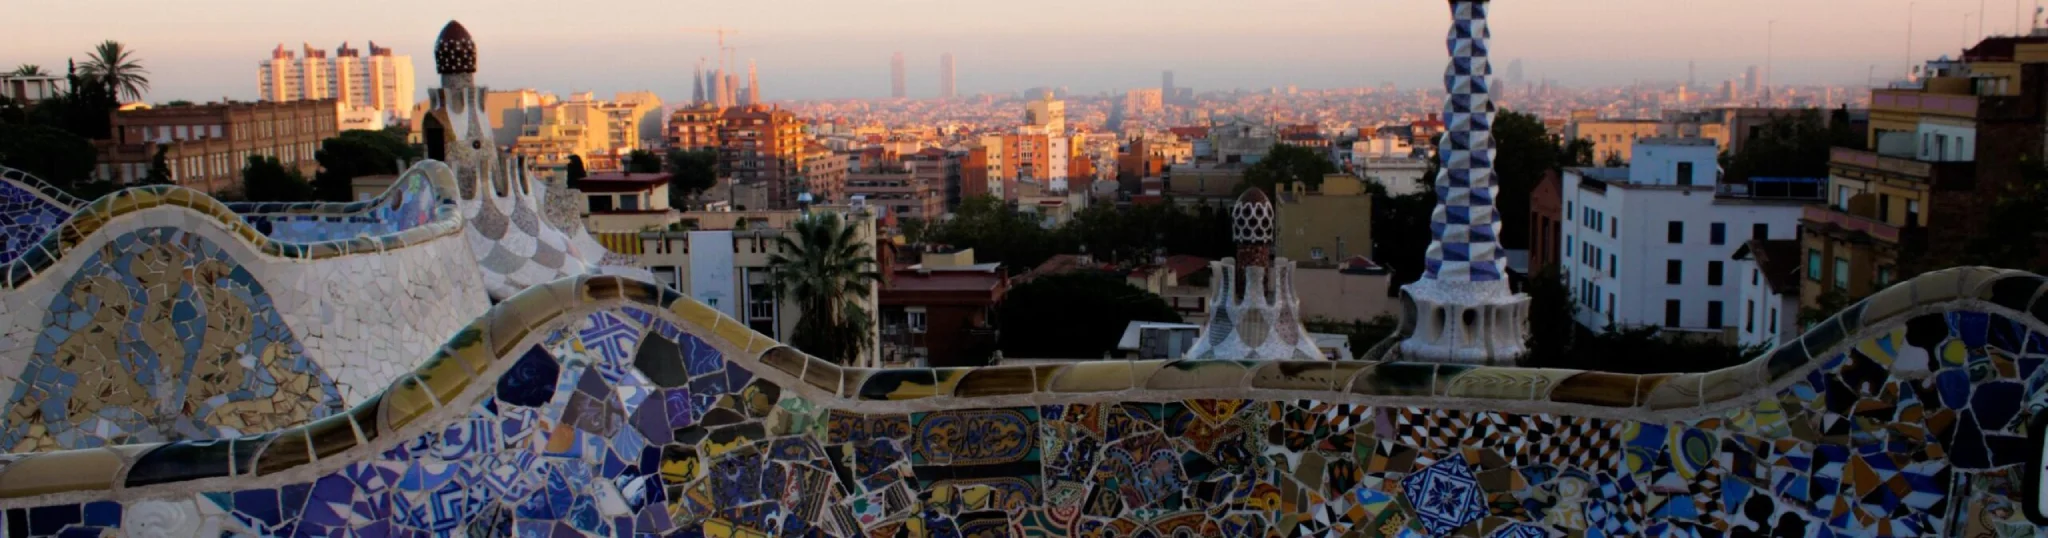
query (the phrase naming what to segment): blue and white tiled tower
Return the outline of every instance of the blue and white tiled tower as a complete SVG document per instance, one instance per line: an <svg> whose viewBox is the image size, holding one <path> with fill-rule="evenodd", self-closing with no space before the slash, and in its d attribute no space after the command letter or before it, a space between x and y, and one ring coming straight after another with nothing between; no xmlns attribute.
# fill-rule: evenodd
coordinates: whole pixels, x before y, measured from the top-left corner
<svg viewBox="0 0 2048 538"><path fill-rule="evenodd" d="M1450 0L1454 20L1447 42L1451 59L1445 75L1446 102L1444 116L1446 128L1438 147L1441 165L1434 187L1439 200L1432 217L1432 242L1426 254L1426 272L1422 279L1403 288L1404 326L1412 331L1399 349L1405 360L1475 364L1508 364L1524 354L1529 298L1512 292L1506 279L1505 256L1498 242L1499 212L1494 200L1498 188L1493 163L1496 157L1492 128L1496 110L1490 96L1489 30L1487 24L1488 0Z"/></svg>

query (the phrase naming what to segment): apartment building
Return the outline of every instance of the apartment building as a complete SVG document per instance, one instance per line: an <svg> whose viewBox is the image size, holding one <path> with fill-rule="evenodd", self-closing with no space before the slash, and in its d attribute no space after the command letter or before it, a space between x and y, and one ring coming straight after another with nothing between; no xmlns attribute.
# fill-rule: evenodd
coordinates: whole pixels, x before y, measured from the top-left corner
<svg viewBox="0 0 2048 538"><path fill-rule="evenodd" d="M701 102L676 110L670 114L667 126L667 143L669 148L690 150L717 149L719 145L719 121L722 116L722 109L708 103Z"/></svg>
<svg viewBox="0 0 2048 538"><path fill-rule="evenodd" d="M1588 328L1655 326L1671 332L1711 333L1726 338L1741 312L1736 305L1740 297L1730 262L1731 254L1749 239L1795 239L1802 207L1819 196L1820 178L1786 179L1770 189L1719 183L1716 144L1708 139L1649 139L1634 142L1634 159L1628 167L1566 169L1559 188L1563 207L1561 271L1579 307L1576 321Z"/></svg>
<svg viewBox="0 0 2048 538"><path fill-rule="evenodd" d="M2042 159L2044 94L2048 94L2048 37L1994 37L1966 50L1958 62L1930 62L1927 77L1912 86L1872 90L1870 120L1865 148L1832 149L1827 201L1805 208L1802 242L1805 264L1800 296L1802 306L1817 306L1830 293L1849 299L1865 296L1909 275L1930 269L1961 264L1971 240L1986 232L1985 211L2006 187L2021 180L2021 166Z"/></svg>
<svg viewBox="0 0 2048 538"><path fill-rule="evenodd" d="M921 175L908 168L857 171L849 174L845 181L845 195L849 203L862 204L898 218L915 218L930 221L945 215L945 201L942 187L934 186L928 175Z"/></svg>
<svg viewBox="0 0 2048 538"><path fill-rule="evenodd" d="M733 182L759 186L765 193L769 209L795 208L807 141L803 131L804 124L790 112L757 105L725 110L721 116L718 137L720 144L720 174Z"/></svg>
<svg viewBox="0 0 2048 538"><path fill-rule="evenodd" d="M396 54L389 48L377 46L373 41L368 44L368 54L345 43L338 47L331 58L326 50L302 44L302 50L296 53L279 44L258 67L259 100L277 102L326 99L334 99L347 109L375 110L377 114L400 122L412 118L415 92L415 73L410 56Z"/></svg>
<svg viewBox="0 0 2048 538"><path fill-rule="evenodd" d="M1344 174L1331 174L1325 176L1320 186L1314 191L1299 183L1277 193L1275 208L1277 220L1275 254L1309 266L1332 267L1345 260L1360 256L1370 259L1372 254L1371 226L1372 196L1366 192L1363 180Z"/></svg>
<svg viewBox="0 0 2048 538"><path fill-rule="evenodd" d="M249 156L274 157L287 167L293 167L310 179L319 168L315 156L322 141L337 135L342 108L335 98L284 102L236 102L126 110L115 113L112 123L113 139L93 141L99 157L94 179L128 184L145 180L158 148L163 148L173 183L211 193L231 193L240 191L241 172Z"/></svg>

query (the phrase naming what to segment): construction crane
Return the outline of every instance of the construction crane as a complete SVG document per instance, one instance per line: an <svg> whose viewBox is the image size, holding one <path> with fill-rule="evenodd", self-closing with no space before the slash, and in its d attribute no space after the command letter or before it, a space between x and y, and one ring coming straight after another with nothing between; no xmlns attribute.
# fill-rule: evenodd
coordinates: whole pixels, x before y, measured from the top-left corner
<svg viewBox="0 0 2048 538"><path fill-rule="evenodd" d="M727 37L739 35L737 31L723 27L688 27L681 29L686 32L716 34L718 39L719 51L722 56L719 60L721 72L728 73L732 72L734 48L727 45Z"/></svg>

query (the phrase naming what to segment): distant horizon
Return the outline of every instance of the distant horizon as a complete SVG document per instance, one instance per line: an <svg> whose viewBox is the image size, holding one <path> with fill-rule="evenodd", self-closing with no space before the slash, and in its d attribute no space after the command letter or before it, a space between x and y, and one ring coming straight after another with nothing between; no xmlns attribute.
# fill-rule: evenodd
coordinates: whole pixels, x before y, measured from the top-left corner
<svg viewBox="0 0 2048 538"><path fill-rule="evenodd" d="M673 6L648 0L612 1L605 14L627 9L651 14L583 26L531 15L535 0L455 0L431 7L381 0L338 5L246 6L224 0L187 0L174 6L135 0L109 0L95 5L33 4L9 7L24 14L11 50L0 52L0 69L30 62L56 74L103 38L124 42L150 71L149 102L255 99L257 67L280 42L296 53L303 42L331 52L344 41L364 50L370 40L414 59L418 93L438 85L431 54L433 39L448 19L462 20L479 41L479 84L502 89L531 88L558 94L652 90L670 103L689 99L690 74L700 57L713 57L717 35L681 28L729 25L743 79L746 60L758 61L764 101L796 101L887 98L890 54L904 53L911 99L936 97L939 55L955 55L959 94L1011 93L1034 87L1064 87L1080 95L1159 86L1161 71L1175 70L1177 85L1202 91L1255 90L1293 85L1305 89L1373 88L1390 82L1403 89L1434 89L1441 81L1448 13L1441 2L1403 1L1366 6L1352 0L1288 0L1283 9L1244 10L1241 2L1182 0L1169 9L1050 0L1031 12L989 21L981 9L928 0L874 0L858 3L810 3L790 16L786 5L694 5L689 17L663 17ZM1977 6L1918 5L1911 53L1905 45L1908 0L1871 0L1858 18L1844 20L1834 0L1730 0L1704 5L1615 4L1599 0L1547 0L1541 4L1500 2L1492 7L1496 76L1518 58L1529 81L1549 79L1566 88L1618 87L1641 81L1684 82L1692 62L1700 89L1715 88L1755 64L1774 86L1855 86L1900 78L1911 64L1958 52L1979 30L1955 23ZM1987 2L1984 35L2010 34L2029 25L2005 10L2017 2ZM1086 19L1041 12L1091 13ZM1765 34L1775 19L1775 47Z"/></svg>

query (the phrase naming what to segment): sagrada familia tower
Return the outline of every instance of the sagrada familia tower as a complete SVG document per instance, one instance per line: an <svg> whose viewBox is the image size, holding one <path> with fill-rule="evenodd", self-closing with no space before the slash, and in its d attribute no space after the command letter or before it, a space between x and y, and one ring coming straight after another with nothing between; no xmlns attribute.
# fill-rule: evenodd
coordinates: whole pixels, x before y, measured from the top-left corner
<svg viewBox="0 0 2048 538"><path fill-rule="evenodd" d="M1438 203L1431 217L1432 241L1426 253L1424 278L1403 288L1404 330L1410 336L1398 347L1402 360L1474 364L1511 364L1524 353L1529 297L1511 292L1505 273L1505 257L1497 240L1500 228L1499 211L1494 202L1498 187L1493 164L1497 155L1492 132L1496 111L1490 96L1487 12L1490 6L1488 0L1455 0L1450 3L1454 19L1447 43L1451 59L1445 75L1446 102L1443 116L1447 129L1439 144L1440 167L1435 186Z"/></svg>

